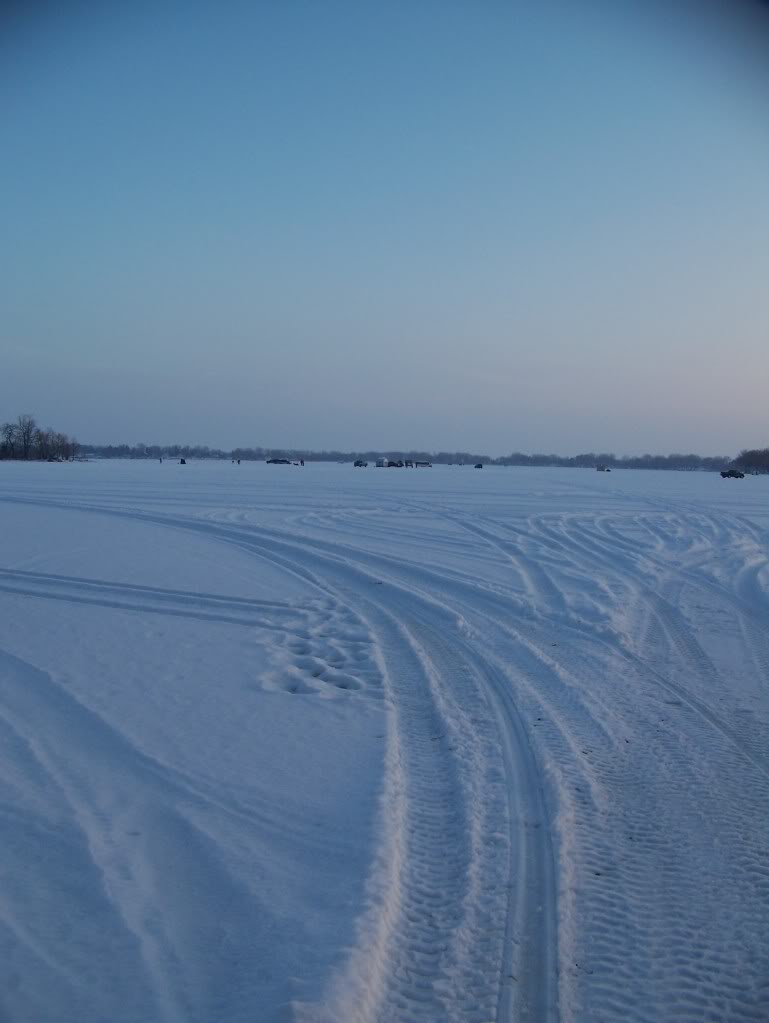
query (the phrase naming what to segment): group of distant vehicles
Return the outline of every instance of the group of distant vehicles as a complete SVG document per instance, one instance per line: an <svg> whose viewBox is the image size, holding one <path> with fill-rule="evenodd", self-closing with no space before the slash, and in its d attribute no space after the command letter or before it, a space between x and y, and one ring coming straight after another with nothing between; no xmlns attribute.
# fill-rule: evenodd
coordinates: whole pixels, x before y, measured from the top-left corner
<svg viewBox="0 0 769 1023"><path fill-rule="evenodd" d="M421 461L408 459L404 460L399 459L395 460L391 460L386 458L380 458L375 461L375 466L379 468L383 467L392 468L432 468L432 463L428 461ZM358 459L353 463L355 468L363 468L368 467L368 462L362 459ZM474 465L474 469L483 469L483 464L479 462Z"/></svg>
<svg viewBox="0 0 769 1023"><path fill-rule="evenodd" d="M374 463L377 469L433 469L433 461L417 461L410 458L377 458ZM266 458L267 465L305 465L305 459L301 458L297 461L293 461L289 458ZM744 474L737 469L725 469L720 472L723 480L744 480ZM361 458L356 458L353 464L356 469L368 469L368 462ZM599 464L595 466L598 473L608 473L612 472L607 465ZM483 469L485 464L481 461L477 461L471 468L476 469ZM184 464L183 457L180 463ZM54 461L50 457L48 461ZM236 462L240 463L239 457Z"/></svg>
<svg viewBox="0 0 769 1023"><path fill-rule="evenodd" d="M432 463L428 461L407 460L380 458L375 461L375 467L396 468L432 468ZM266 464L271 464L301 466L305 465L304 458L297 461L285 458L266 458ZM725 479L744 479L746 474L740 470L735 468L720 470L721 477ZM352 464L357 468L365 468L369 465L368 461L358 459ZM599 463L596 467L597 471L610 473L612 468ZM51 462L69 461L70 460L55 456L49 456L46 461ZM79 457L71 460L83 462L90 460L84 457ZM483 469L483 463L474 463L474 469ZM185 465L187 460L181 457L178 464ZM241 460L232 458L233 463L240 464ZM751 471L749 475L759 475L759 471ZM163 462L162 456L158 461Z"/></svg>
<svg viewBox="0 0 769 1023"><path fill-rule="evenodd" d="M383 457L376 460L375 465L378 468L432 468L432 463L428 461L389 459ZM266 464L272 464L304 466L304 460L295 461L285 458L271 458L266 460ZM746 473L734 468L720 471L721 477L725 479L743 479ZM358 459L353 462L354 468L365 468L369 465L368 461ZM600 463L595 469L600 472L612 472L611 468ZM474 463L474 469L483 469L483 463ZM185 464L183 458L180 464Z"/></svg>
<svg viewBox="0 0 769 1023"><path fill-rule="evenodd" d="M393 459L393 460L382 457L376 460L375 466L379 468L401 468L405 467L410 468L431 468L433 464L428 461L424 461ZM354 467L360 468L364 468L368 466L368 462L362 459L359 459L354 462Z"/></svg>

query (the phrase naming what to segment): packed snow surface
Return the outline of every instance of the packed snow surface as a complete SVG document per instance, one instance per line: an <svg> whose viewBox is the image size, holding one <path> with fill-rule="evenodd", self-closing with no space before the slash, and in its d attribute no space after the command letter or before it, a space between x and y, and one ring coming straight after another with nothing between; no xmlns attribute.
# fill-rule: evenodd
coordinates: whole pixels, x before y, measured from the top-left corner
<svg viewBox="0 0 769 1023"><path fill-rule="evenodd" d="M6 1023L396 1023L765 1021L769 1018L769 477L724 481L717 474L452 467L398 471L338 466L165 462L0 465L0 1018Z"/></svg>

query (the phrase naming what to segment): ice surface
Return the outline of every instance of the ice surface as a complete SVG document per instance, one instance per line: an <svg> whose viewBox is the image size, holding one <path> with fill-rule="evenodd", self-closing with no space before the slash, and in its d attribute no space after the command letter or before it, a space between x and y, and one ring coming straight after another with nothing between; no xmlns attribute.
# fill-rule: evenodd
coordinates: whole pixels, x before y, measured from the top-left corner
<svg viewBox="0 0 769 1023"><path fill-rule="evenodd" d="M769 478L724 481L715 474L455 467L395 471L347 466L97 461L72 465L0 463L0 1019L16 1023L361 1021L741 1021L769 1019Z"/></svg>

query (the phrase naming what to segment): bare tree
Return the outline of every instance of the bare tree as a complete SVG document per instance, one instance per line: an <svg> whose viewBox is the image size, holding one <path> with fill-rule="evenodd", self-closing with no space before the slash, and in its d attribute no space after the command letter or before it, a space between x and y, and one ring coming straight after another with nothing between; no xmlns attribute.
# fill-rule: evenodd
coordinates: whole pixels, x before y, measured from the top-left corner
<svg viewBox="0 0 769 1023"><path fill-rule="evenodd" d="M54 435L54 455L61 460L67 460L69 456L69 439L67 435L57 431Z"/></svg>
<svg viewBox="0 0 769 1023"><path fill-rule="evenodd" d="M36 450L37 458L44 461L50 455L50 431L38 428L34 431L33 438L33 443Z"/></svg>
<svg viewBox="0 0 769 1023"><path fill-rule="evenodd" d="M33 416L28 413L18 416L17 422L18 440L20 444L23 458L27 461L33 443L36 427L36 422Z"/></svg>
<svg viewBox="0 0 769 1023"><path fill-rule="evenodd" d="M8 450L9 456L12 460L15 456L15 447L18 434L18 429L16 423L4 422L0 428L4 444Z"/></svg>

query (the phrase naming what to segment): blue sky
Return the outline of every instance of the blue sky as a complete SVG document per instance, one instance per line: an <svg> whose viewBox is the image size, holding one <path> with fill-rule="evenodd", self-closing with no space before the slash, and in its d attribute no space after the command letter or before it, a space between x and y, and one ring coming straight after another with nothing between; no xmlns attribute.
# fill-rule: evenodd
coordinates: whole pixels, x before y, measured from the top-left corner
<svg viewBox="0 0 769 1023"><path fill-rule="evenodd" d="M199 3L179 3L17 5L0 16L0 121L3 125L0 419L25 411L86 441L284 445L309 447L528 450L700 451L728 453L769 442L769 16L762 4L583 2L263 2Z"/></svg>

